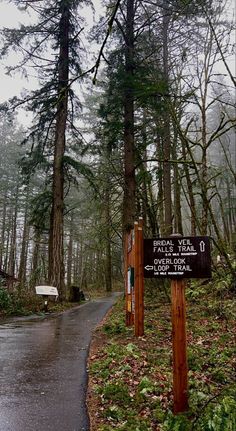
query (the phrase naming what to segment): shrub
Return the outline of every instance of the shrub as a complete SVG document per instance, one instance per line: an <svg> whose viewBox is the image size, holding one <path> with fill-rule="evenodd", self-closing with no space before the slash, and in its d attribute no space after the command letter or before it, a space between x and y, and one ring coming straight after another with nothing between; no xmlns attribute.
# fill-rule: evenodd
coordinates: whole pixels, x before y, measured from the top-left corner
<svg viewBox="0 0 236 431"><path fill-rule="evenodd" d="M10 311L10 310L12 306L12 300L10 295L7 290L1 287L0 288L0 310L6 311L6 312Z"/></svg>

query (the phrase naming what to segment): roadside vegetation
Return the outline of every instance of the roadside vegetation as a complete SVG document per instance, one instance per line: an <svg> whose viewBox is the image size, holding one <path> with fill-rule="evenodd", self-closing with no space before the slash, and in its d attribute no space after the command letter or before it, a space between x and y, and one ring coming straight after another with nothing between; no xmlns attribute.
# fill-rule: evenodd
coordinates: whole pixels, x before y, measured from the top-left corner
<svg viewBox="0 0 236 431"><path fill-rule="evenodd" d="M0 284L0 319L16 316L28 316L34 314L44 315L46 311L45 308L43 296L36 296L35 290L29 289L26 287L22 289L15 288L14 290L7 289L6 286ZM74 307L88 300L105 296L107 292L97 286L91 286L84 292L77 288L81 296L73 298L72 289L68 289L70 293L65 301L61 302L59 299L55 302L55 298L49 298L48 303L48 308L47 313L54 313L63 311ZM114 283L114 291L122 291L122 283Z"/></svg>
<svg viewBox="0 0 236 431"><path fill-rule="evenodd" d="M19 316L29 316L33 314L44 315L46 311L42 297L38 297L34 292L30 292L25 290L21 291L16 290L10 293L6 288L0 286L0 319L4 319L8 317ZM55 300L50 300L48 304L48 308L47 313L51 313L60 312L78 305L81 301L75 301L55 302Z"/></svg>
<svg viewBox="0 0 236 431"><path fill-rule="evenodd" d="M232 431L236 429L235 342L235 305L233 287L230 278L223 277L206 284L199 282L189 283L186 293L188 306L187 313L188 362L189 370L189 411L184 414L173 416L172 411L173 400L172 387L172 358L170 305L161 285L151 285L146 287L145 308L145 335L135 339L133 327L125 327L124 299L120 299L103 324L95 332L90 352L88 405L91 422L91 431L111 431L115 430L130 431Z"/></svg>

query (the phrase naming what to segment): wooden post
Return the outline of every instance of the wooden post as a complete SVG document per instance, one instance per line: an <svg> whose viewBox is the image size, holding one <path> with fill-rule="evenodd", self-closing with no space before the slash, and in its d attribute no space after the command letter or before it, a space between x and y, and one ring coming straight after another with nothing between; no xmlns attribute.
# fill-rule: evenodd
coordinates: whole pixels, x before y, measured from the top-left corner
<svg viewBox="0 0 236 431"><path fill-rule="evenodd" d="M140 258L139 263L139 321L138 326L139 324L139 336L142 336L144 333L144 277L143 256L143 219L139 218L138 236L139 248L139 254Z"/></svg>
<svg viewBox="0 0 236 431"><path fill-rule="evenodd" d="M124 253L124 265L125 287L126 309L126 326L132 326L134 322L133 312L132 307L132 292L128 293L128 270L129 268L134 266L134 246L133 235L133 231L130 232L125 234Z"/></svg>
<svg viewBox="0 0 236 431"><path fill-rule="evenodd" d="M139 314L139 263L139 258L140 260L139 253L138 232L138 222L134 222L134 239L135 243L134 264L135 277L134 290L134 326L135 336L138 336L139 330L138 326Z"/></svg>
<svg viewBox="0 0 236 431"><path fill-rule="evenodd" d="M186 316L185 293L185 281L182 279L176 279L171 281L172 310L172 333L173 355L173 381L174 403L174 415L188 410L188 383L187 352L186 329Z"/></svg>
<svg viewBox="0 0 236 431"><path fill-rule="evenodd" d="M139 222L135 222L134 230L135 238L135 257L134 255L135 263L134 265L135 269L135 311L134 315L135 331L135 336L142 336L144 333L144 288L143 265L143 221L140 217Z"/></svg>
<svg viewBox="0 0 236 431"><path fill-rule="evenodd" d="M131 326L134 322L135 326L135 336L142 336L144 333L144 285L143 262L143 219L141 217L138 222L133 223L135 228L125 235L124 252L124 262L125 284L126 306L126 326ZM128 282L129 270L134 269L134 285L129 293L128 289L129 281Z"/></svg>
<svg viewBox="0 0 236 431"><path fill-rule="evenodd" d="M127 281L128 263L128 233L125 233L124 242L124 276L125 294L125 302L126 320L126 326L130 326L130 321L128 307L128 290Z"/></svg>

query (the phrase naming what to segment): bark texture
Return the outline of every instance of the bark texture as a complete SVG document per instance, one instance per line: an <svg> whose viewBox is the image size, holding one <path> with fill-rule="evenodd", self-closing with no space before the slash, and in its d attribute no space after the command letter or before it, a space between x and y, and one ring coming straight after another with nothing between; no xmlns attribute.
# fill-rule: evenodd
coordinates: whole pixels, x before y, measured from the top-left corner
<svg viewBox="0 0 236 431"><path fill-rule="evenodd" d="M123 211L123 232L128 232L133 226L135 215L135 191L136 187L135 180L134 143L134 93L133 86L134 64L134 0L127 0L127 9L126 30L125 41L126 45L125 50L125 71L126 73L124 89L124 188Z"/></svg>
<svg viewBox="0 0 236 431"><path fill-rule="evenodd" d="M58 91L58 101L56 119L56 125L54 149L53 174L53 201L51 217L51 223L49 243L49 283L59 289L60 300L64 300L66 296L64 276L63 236L63 223L64 201L64 175L63 158L65 151L65 138L67 118L68 102L68 88L69 66L69 36L70 12L68 2L64 1L61 4L61 18L59 26L59 57L58 74L59 78Z"/></svg>

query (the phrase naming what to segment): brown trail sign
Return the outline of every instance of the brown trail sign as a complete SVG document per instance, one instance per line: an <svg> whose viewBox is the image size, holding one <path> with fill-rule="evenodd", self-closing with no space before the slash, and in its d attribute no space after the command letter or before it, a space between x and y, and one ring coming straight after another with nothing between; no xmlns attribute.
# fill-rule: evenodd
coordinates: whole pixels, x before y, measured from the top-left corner
<svg viewBox="0 0 236 431"><path fill-rule="evenodd" d="M135 223L134 228L125 238L125 266L126 316L126 324L129 325L135 324L135 336L143 335L144 331L144 278L160 277L171 278L172 317L173 372L174 414L180 413L188 410L188 377L187 354L186 326L185 283L184 278L211 278L211 264L210 241L209 237L182 237L179 233L166 238L143 239L143 222L140 218L139 223Z"/></svg>
<svg viewBox="0 0 236 431"><path fill-rule="evenodd" d="M172 236L168 238L144 239L144 277L147 278L159 277L174 278L211 278L211 272L210 243L209 237L186 237Z"/></svg>
<svg viewBox="0 0 236 431"><path fill-rule="evenodd" d="M172 324L172 339L173 361L173 377L174 411L175 414L183 412L188 409L188 376L187 353L186 328L185 282L184 278L207 278L211 277L211 265L210 242L209 237L182 237L179 233L166 238L144 239L144 278L156 277L171 278Z"/></svg>

